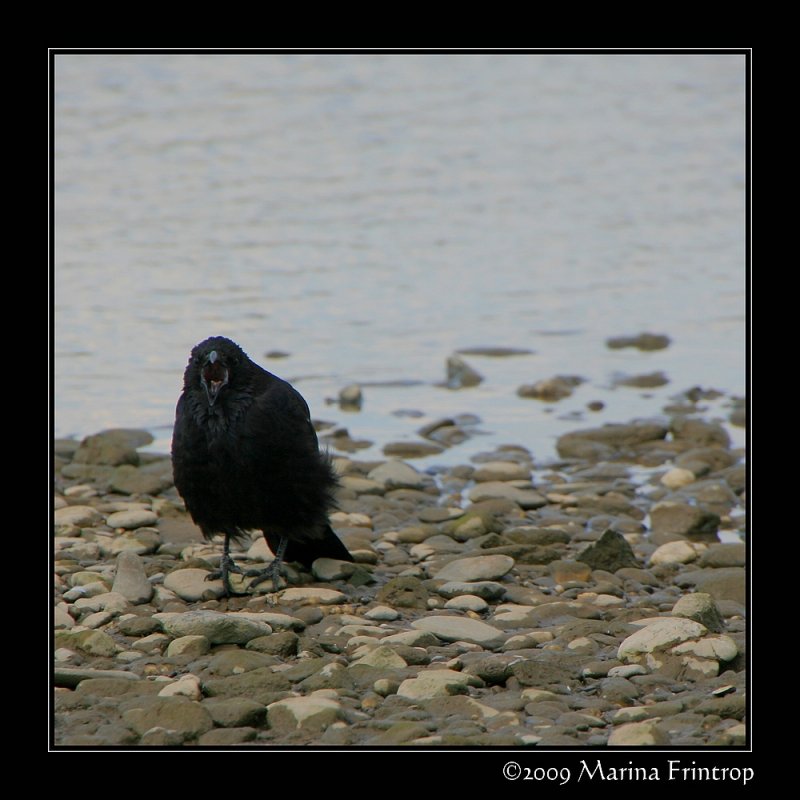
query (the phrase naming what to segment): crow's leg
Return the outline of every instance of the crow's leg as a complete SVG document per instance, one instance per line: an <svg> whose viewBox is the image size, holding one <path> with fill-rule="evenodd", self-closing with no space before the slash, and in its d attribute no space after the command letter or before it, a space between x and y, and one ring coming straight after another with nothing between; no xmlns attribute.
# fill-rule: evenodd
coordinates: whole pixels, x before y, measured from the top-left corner
<svg viewBox="0 0 800 800"><path fill-rule="evenodd" d="M234 561L230 555L229 551L230 539L230 534L225 534L225 538L223 548L223 554L220 563L220 569L212 572L207 575L206 580L211 580L222 579L224 589L227 596L240 596L240 593L235 592L232 588L230 583L229 574L233 572L244 575L244 571Z"/></svg>
<svg viewBox="0 0 800 800"><path fill-rule="evenodd" d="M245 573L248 576L255 576L248 586L251 588L270 577L272 581L273 592L277 592L279 588L281 578L280 573L284 554L289 540L285 536L281 536L277 551L273 560L269 567L263 570L250 570Z"/></svg>

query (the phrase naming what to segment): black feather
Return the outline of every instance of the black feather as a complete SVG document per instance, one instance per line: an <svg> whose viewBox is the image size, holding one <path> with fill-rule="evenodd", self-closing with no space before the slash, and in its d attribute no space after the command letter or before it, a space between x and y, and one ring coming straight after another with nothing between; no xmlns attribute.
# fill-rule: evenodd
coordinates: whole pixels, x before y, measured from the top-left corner
<svg viewBox="0 0 800 800"><path fill-rule="evenodd" d="M194 347L184 374L184 386L177 405L172 447L174 482L190 514L207 540L220 533L231 539L242 538L248 530L261 530L274 553L281 538L288 540L284 559L308 565L321 556L353 561L351 555L329 526L328 513L333 506L337 480L328 456L320 451L306 401L290 384L256 365L235 342L223 337L211 337Z"/></svg>

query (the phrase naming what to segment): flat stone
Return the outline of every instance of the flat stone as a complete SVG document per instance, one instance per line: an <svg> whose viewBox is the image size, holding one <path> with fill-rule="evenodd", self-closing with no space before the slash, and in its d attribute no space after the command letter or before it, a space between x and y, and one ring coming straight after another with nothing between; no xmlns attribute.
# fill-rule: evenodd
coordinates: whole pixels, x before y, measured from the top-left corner
<svg viewBox="0 0 800 800"><path fill-rule="evenodd" d="M490 555L456 559L448 563L434 575L439 580L465 582L494 581L506 575L514 566L514 559L505 555Z"/></svg>
<svg viewBox="0 0 800 800"><path fill-rule="evenodd" d="M413 700L421 700L458 694L463 694L467 693L469 685L480 685L481 681L474 676L448 669L429 669L421 672L414 678L410 678L403 681L397 691L398 696Z"/></svg>
<svg viewBox="0 0 800 800"><path fill-rule="evenodd" d="M469 491L468 496L473 503L481 502L486 500L503 499L510 500L526 510L535 510L548 504L545 497L535 490L519 488L510 483L498 481L488 481L477 485Z"/></svg>
<svg viewBox="0 0 800 800"><path fill-rule="evenodd" d="M161 613L152 615L161 621L162 626L166 632L173 636L201 635L206 637L211 644L245 644L255 637L269 635L273 632L269 625L246 618L238 614L230 614L207 610L195 610L182 613Z"/></svg>
<svg viewBox="0 0 800 800"><path fill-rule="evenodd" d="M692 483L696 480L696 476L691 470L680 467L673 467L660 477L660 483L666 487L673 490L679 489Z"/></svg>
<svg viewBox="0 0 800 800"><path fill-rule="evenodd" d="M117 557L116 566L116 574L112 588L113 592L120 594L130 602L135 605L149 602L153 595L154 589L147 577L142 560L137 554L129 551L121 551Z"/></svg>
<svg viewBox="0 0 800 800"><path fill-rule="evenodd" d="M386 444L383 448L383 453L388 456L396 456L399 458L413 458L426 457L432 455L437 455L444 452L445 448L438 444L428 441L399 441Z"/></svg>
<svg viewBox="0 0 800 800"><path fill-rule="evenodd" d="M171 475L164 473L160 474L146 471L131 465L125 464L114 468L109 481L110 489L121 494L130 495L147 495L154 496L159 494L172 485Z"/></svg>
<svg viewBox="0 0 800 800"><path fill-rule="evenodd" d="M562 584L575 581L580 582L590 582L592 575L592 568L587 564L580 561L556 560L548 564L548 569L553 578L557 583Z"/></svg>
<svg viewBox="0 0 800 800"><path fill-rule="evenodd" d="M401 608L407 608L426 609L429 595L422 583L418 578L410 576L401 576L390 580L378 591L377 598L378 602L384 603L392 607Z"/></svg>
<svg viewBox="0 0 800 800"><path fill-rule="evenodd" d="M653 565L672 564L682 564L689 563L696 560L698 556L697 552L690 542L685 540L677 540L668 542L658 547L650 556L649 563Z"/></svg>
<svg viewBox="0 0 800 800"><path fill-rule="evenodd" d="M408 630L386 636L382 640L383 644L391 643L403 645L411 647L419 647L424 648L436 646L440 643L438 638L431 632L423 630Z"/></svg>
<svg viewBox="0 0 800 800"><path fill-rule="evenodd" d="M473 480L480 482L484 482L522 480L529 480L531 476L531 468L515 462L503 461L489 461L481 463L475 470L472 476Z"/></svg>
<svg viewBox="0 0 800 800"><path fill-rule="evenodd" d="M57 509L54 514L55 526L68 525L73 525L77 527L85 527L95 525L102 521L102 514L93 507L89 506L75 505L71 506L67 506Z"/></svg>
<svg viewBox="0 0 800 800"><path fill-rule="evenodd" d="M392 459L371 470L367 475L369 479L378 483L388 491L396 489L410 489L421 490L432 483L431 478L418 471L413 467L398 459Z"/></svg>
<svg viewBox="0 0 800 800"><path fill-rule="evenodd" d="M199 679L194 674L184 674L176 680L166 684L158 693L158 697L165 697L184 696L194 700L200 700L202 696Z"/></svg>
<svg viewBox="0 0 800 800"><path fill-rule="evenodd" d="M211 574L207 569L191 568L173 570L165 577L163 585L182 599L191 602L206 600L222 597L226 593L221 579L210 581L205 579Z"/></svg>
<svg viewBox="0 0 800 800"><path fill-rule="evenodd" d="M266 707L256 701L243 698L210 698L202 701L202 707L207 710L215 725L225 728L237 728L247 726L262 726L266 718Z"/></svg>
<svg viewBox="0 0 800 800"><path fill-rule="evenodd" d="M499 629L478 620L454 616L440 616L436 615L421 618L412 622L411 626L417 630L428 631L443 641L450 642L461 641L472 642L488 649L493 649L502 645L507 637L505 633Z"/></svg>
<svg viewBox="0 0 800 800"><path fill-rule="evenodd" d="M342 592L335 590L316 587L298 587L283 590L280 594L280 602L289 605L335 605L347 602L347 597Z"/></svg>
<svg viewBox="0 0 800 800"><path fill-rule="evenodd" d="M744 543L720 543L709 546L699 559L699 563L701 567L725 568L730 567L741 567L745 566L746 560L746 547Z"/></svg>
<svg viewBox="0 0 800 800"><path fill-rule="evenodd" d="M313 694L305 697L290 697L270 704L267 708L267 716L269 728L279 728L302 729L312 732L320 732L341 718L344 712L340 703L328 697Z"/></svg>
<svg viewBox="0 0 800 800"><path fill-rule="evenodd" d="M102 670L83 668L55 667L53 674L53 681L55 686L73 689L77 687L80 683L87 680L102 679L133 681L140 681L140 676L134 673L121 670Z"/></svg>
<svg viewBox="0 0 800 800"><path fill-rule="evenodd" d="M681 502L669 501L662 501L653 506L650 510L651 527L653 535L670 534L688 537L715 537L720 525L720 517L716 514L696 506Z"/></svg>
<svg viewBox="0 0 800 800"><path fill-rule="evenodd" d="M734 640L728 636L720 635L718 636L708 636L698 641L688 641L674 647L670 652L677 655L691 654L701 658L712 659L721 662L730 662L738 655L738 648Z"/></svg>
<svg viewBox="0 0 800 800"><path fill-rule="evenodd" d="M445 608L466 611L471 611L475 613L482 613L488 610L489 607L485 600L475 595L459 595L448 600L445 604Z"/></svg>
<svg viewBox="0 0 800 800"><path fill-rule="evenodd" d="M317 558L312 565L312 572L315 578L322 582L329 582L335 580L345 580L352 575L356 571L357 567L354 563L337 559L323 558Z"/></svg>
<svg viewBox="0 0 800 800"><path fill-rule="evenodd" d="M697 591L709 594L718 602L723 601L734 601L744 606L746 598L746 574L744 568L734 567L724 568L698 569L680 574L674 579L676 584L680 586L693 586Z"/></svg>
<svg viewBox="0 0 800 800"><path fill-rule="evenodd" d="M696 639L704 635L707 630L704 626L692 620L676 617L657 618L626 638L618 648L618 658L622 660L630 660L637 661L642 655L659 650L663 650L690 639Z"/></svg>
<svg viewBox="0 0 800 800"><path fill-rule="evenodd" d="M504 596L506 592L506 587L499 583L492 581L449 581L436 588L436 592L443 597L450 599L464 595L471 595L479 597L486 601L498 600Z"/></svg>
<svg viewBox="0 0 800 800"><path fill-rule="evenodd" d="M376 621L394 621L400 617L400 613L394 609L384 605L380 605L372 608L364 614L365 619Z"/></svg>
<svg viewBox="0 0 800 800"><path fill-rule="evenodd" d="M81 464L107 465L114 466L126 463L135 465L139 463L139 456L136 451L137 443L145 440L143 436L135 438L128 434L132 432L120 430L105 431L84 438L73 455L73 462ZM148 437L152 442L152 436Z"/></svg>
<svg viewBox="0 0 800 800"><path fill-rule="evenodd" d="M184 697L166 697L146 698L150 701L142 708L130 708L123 712L123 720L141 736L154 727L161 727L171 731L176 731L186 739L196 738L213 727L213 722L207 710L199 703Z"/></svg>
<svg viewBox="0 0 800 800"><path fill-rule="evenodd" d="M640 722L632 722L620 725L611 732L607 742L608 746L645 746L670 745L670 737L654 719Z"/></svg>
<svg viewBox="0 0 800 800"><path fill-rule="evenodd" d="M223 746L240 744L246 742L256 739L258 732L254 727L246 727L228 728L216 728L201 735L198 740L198 744L202 746Z"/></svg>
<svg viewBox="0 0 800 800"><path fill-rule="evenodd" d="M151 511L143 509L132 509L130 510L120 511L110 514L106 519L106 524L113 528L134 529L147 526L151 526L157 523L158 519L158 515Z"/></svg>

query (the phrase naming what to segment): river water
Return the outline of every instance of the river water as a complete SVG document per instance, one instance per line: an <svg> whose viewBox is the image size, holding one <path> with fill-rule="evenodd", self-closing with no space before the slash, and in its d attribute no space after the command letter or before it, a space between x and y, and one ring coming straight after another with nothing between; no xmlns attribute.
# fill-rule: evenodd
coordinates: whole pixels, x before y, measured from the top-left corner
<svg viewBox="0 0 800 800"><path fill-rule="evenodd" d="M547 459L559 434L572 429L656 414L678 392L697 385L724 392L707 413L724 420L732 396L745 392L745 57L733 55L83 55L55 56L55 434L81 436L109 427L146 427L157 437L150 449L166 452L182 374L191 346L208 335L229 335L263 366L292 381L308 400L314 417L345 425L354 437L384 442L410 438L425 421L466 412L479 415L481 434L433 460L464 463L474 452L502 443L521 444ZM508 346L535 352L507 358L464 356L486 379L478 387L456 391L441 387L448 355L470 346ZM517 397L516 387L558 374L580 375L587 381L558 405ZM653 352L607 349L605 338L644 331L667 334L671 347ZM363 410L348 414L326 401L349 383L365 384ZM652 390L613 386L616 375L665 372L669 384ZM600 412L586 410L591 400L605 403ZM288 358L266 359L269 351L284 351ZM743 442L742 429L728 428L736 441Z"/></svg>

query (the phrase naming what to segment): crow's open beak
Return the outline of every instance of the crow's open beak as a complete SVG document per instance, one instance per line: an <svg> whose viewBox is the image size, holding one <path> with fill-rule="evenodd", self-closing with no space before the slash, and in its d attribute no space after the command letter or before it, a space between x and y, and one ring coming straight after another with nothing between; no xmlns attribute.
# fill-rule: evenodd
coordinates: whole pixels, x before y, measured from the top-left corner
<svg viewBox="0 0 800 800"><path fill-rule="evenodd" d="M221 390L228 382L228 371L222 364L218 362L217 351L211 351L201 374L201 382L207 396L209 406L213 406L217 399Z"/></svg>

